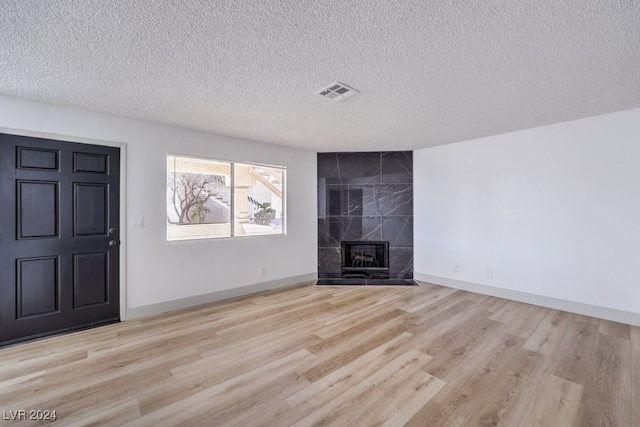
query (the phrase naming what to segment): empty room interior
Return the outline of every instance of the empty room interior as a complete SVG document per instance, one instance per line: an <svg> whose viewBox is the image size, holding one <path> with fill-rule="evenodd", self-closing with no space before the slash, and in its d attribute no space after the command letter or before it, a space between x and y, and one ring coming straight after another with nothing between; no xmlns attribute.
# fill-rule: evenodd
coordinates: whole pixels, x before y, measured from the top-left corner
<svg viewBox="0 0 640 427"><path fill-rule="evenodd" d="M640 2L620 0L551 1L278 1L273 2L10 0L0 5L0 425L434 426L640 426Z"/></svg>

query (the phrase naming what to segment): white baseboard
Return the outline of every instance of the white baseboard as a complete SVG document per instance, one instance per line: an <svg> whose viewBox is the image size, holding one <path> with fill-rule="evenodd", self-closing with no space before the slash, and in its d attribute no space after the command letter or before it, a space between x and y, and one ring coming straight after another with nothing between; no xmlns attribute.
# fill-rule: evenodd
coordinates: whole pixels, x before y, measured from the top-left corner
<svg viewBox="0 0 640 427"><path fill-rule="evenodd" d="M317 272L302 275L245 286L237 288L229 289L191 297L127 309L127 320L130 320L155 315L210 303L264 291L294 286L307 282L317 280Z"/></svg>
<svg viewBox="0 0 640 427"><path fill-rule="evenodd" d="M631 312L605 307L593 305L523 292L453 279L420 273L414 273L415 280L480 294L488 295L526 303L560 310L618 322L638 326L640 326L640 313Z"/></svg>

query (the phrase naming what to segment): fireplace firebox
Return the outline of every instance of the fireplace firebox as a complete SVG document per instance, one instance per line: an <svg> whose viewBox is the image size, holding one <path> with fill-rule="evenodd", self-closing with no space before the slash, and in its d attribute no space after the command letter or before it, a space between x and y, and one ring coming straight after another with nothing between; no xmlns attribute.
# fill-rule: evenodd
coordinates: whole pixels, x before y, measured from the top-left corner
<svg viewBox="0 0 640 427"><path fill-rule="evenodd" d="M341 241L341 272L343 277L348 277L385 279L389 277L389 241Z"/></svg>

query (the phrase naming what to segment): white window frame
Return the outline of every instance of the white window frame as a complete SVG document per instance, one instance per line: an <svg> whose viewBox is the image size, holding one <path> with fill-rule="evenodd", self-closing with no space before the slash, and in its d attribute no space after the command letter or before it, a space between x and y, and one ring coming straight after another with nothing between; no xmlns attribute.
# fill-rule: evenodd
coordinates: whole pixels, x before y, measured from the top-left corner
<svg viewBox="0 0 640 427"><path fill-rule="evenodd" d="M169 238L169 228L170 224L168 218L166 221L166 231L165 238L167 243L175 243L208 240L218 240L242 238L253 238L267 236L275 236L286 235L286 209L287 169L285 166L243 161L232 161L198 156L167 153L165 159L165 165L170 158L179 158L197 161L210 162L217 162L229 165L229 174L230 184L229 189L230 195L229 208L230 212L229 235L220 236L210 235L202 235L197 237ZM281 209L280 213L281 219L281 227L279 232L236 235L236 206L235 165L237 164L280 169L282 173L281 186ZM165 192L167 191L169 182L170 174L176 172L171 170L166 166ZM168 211L170 207L167 200L165 216L168 216ZM191 224L183 224L177 226L191 226Z"/></svg>

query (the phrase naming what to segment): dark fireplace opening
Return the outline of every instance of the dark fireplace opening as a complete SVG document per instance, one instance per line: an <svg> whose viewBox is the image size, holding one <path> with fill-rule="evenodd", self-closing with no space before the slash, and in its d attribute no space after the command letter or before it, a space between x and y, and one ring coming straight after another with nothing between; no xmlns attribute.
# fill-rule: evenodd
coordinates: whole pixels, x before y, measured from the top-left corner
<svg viewBox="0 0 640 427"><path fill-rule="evenodd" d="M377 278L381 279L385 278L389 278L389 241L341 241L341 272L343 277L356 277Z"/></svg>

